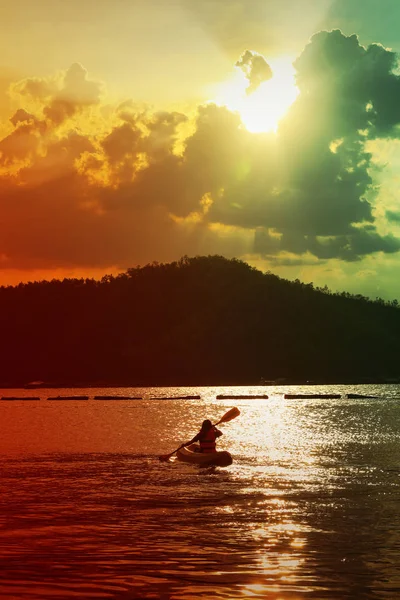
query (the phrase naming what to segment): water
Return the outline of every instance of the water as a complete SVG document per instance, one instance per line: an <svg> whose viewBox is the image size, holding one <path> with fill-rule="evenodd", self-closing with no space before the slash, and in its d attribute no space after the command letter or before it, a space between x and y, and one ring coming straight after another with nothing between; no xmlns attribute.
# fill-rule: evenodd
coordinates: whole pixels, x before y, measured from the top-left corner
<svg viewBox="0 0 400 600"><path fill-rule="evenodd" d="M400 385L383 386L351 386L232 388L192 388L129 390L2 390L1 396L41 396L40 401L0 401L0 597L8 600L89 599L156 599L175 600L269 598L273 600L395 598L400 596ZM204 417L216 421L233 405L242 410L238 419L224 425L218 447L230 450L235 461L231 467L202 469L176 461L160 462L157 456L169 452L196 433ZM342 399L287 400L283 393L318 393L343 393ZM95 394L141 395L144 400L94 401ZM215 399L220 394L270 394L269 400ZM47 396L89 394L89 401L48 401ZM201 400L153 400L153 396L200 394ZM347 392L377 395L378 399L345 399Z"/></svg>

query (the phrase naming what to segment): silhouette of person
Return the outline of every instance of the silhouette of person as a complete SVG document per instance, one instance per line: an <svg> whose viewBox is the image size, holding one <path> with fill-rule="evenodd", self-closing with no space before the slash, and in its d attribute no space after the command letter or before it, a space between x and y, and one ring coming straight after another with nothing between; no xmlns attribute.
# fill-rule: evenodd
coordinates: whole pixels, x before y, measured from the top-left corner
<svg viewBox="0 0 400 600"><path fill-rule="evenodd" d="M200 430L196 436L191 440L185 443L184 446L188 446L197 442L199 442L200 446L200 452L209 453L216 452L216 439L222 435L222 432L218 430L215 426L213 426L210 420L206 419L203 422Z"/></svg>

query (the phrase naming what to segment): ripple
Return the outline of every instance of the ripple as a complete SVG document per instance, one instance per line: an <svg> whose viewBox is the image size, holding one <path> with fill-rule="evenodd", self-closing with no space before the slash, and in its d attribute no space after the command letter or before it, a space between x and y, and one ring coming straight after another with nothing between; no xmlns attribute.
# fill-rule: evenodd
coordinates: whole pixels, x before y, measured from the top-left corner
<svg viewBox="0 0 400 600"><path fill-rule="evenodd" d="M195 427L200 416L206 412L224 413L227 404L189 406L185 401L170 402L167 407L139 403L132 415L117 406L93 409L85 402L84 413L69 415L71 422L59 433L64 442L85 413L87 419L82 440L75 439L67 451L3 456L0 462L0 596L10 600L30 599L111 598L116 599L151 598L191 600L217 598L325 599L396 598L400 593L399 541L400 537L398 444L399 406L396 399L378 402L350 400L298 403L280 398L267 401L242 400L240 422L226 425L222 442L233 451L234 463L229 469L201 469L175 461L160 463L157 455L180 442L171 436L171 423L182 423L178 436L186 438ZM99 431L107 432L115 439L123 423L126 439L117 451L97 447ZM35 406L35 414L40 414L42 428L54 426L54 412ZM95 421L90 439L89 417Z"/></svg>

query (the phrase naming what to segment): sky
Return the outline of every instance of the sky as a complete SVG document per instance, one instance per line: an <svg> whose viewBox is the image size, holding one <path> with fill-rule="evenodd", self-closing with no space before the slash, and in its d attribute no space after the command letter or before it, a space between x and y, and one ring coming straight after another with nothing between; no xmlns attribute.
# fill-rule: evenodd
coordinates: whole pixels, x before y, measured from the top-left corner
<svg viewBox="0 0 400 600"><path fill-rule="evenodd" d="M65 277L100 277L152 262L169 262L187 256L216 254L241 259L264 271L341 291L389 300L400 299L400 194L400 72L398 64L400 49L399 0L85 0L16 0L12 3L0 0L0 285Z"/></svg>

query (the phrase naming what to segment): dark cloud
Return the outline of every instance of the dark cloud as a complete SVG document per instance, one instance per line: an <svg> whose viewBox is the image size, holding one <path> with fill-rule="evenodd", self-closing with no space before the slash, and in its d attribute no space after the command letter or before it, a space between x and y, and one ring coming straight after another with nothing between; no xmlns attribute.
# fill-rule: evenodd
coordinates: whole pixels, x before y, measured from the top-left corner
<svg viewBox="0 0 400 600"><path fill-rule="evenodd" d="M232 225L251 227L261 226L298 232L303 235L318 235L325 236L346 234L352 229L352 223L372 222L372 206L364 197L372 181L367 169L371 155L364 152L362 142L354 140L343 141L334 154L327 146L310 145L306 139L302 146L300 141L289 139L281 141L265 136L254 143L253 154L244 154L242 164L238 158L235 165L236 173L240 174L240 166L246 174L243 178L231 178L224 186L224 193L216 198L209 214L209 218Z"/></svg>
<svg viewBox="0 0 400 600"><path fill-rule="evenodd" d="M300 94L280 128L276 141L271 144L267 137L262 139L258 151L263 157L263 164L260 169L250 153L245 156L249 162L247 176L240 181L230 181L224 185L224 192L216 198L208 216L212 220L238 226L272 228L281 233L280 249L299 254L309 252L320 258L340 258L344 260L355 260L366 254L380 251L390 253L399 250L395 238L382 237L367 226L373 223L372 202L375 193L371 172L371 154L365 151L365 141L378 136L387 137L394 136L400 119L400 99L399 78L394 72L397 63L395 54L376 44L366 48L361 46L356 36L346 37L339 31L317 33L295 63ZM255 250L268 252L277 247L277 239L264 232L256 235Z"/></svg>
<svg viewBox="0 0 400 600"><path fill-rule="evenodd" d="M159 111L144 119L148 134L145 138L141 150L146 152L151 162L161 160L164 156L166 157L171 153L178 136L179 127L188 121L188 117L182 113L176 112Z"/></svg>
<svg viewBox="0 0 400 600"><path fill-rule="evenodd" d="M53 138L49 137L42 153L37 154L34 163L34 167L30 166L23 167L19 173L19 179L22 185L39 187L52 181L63 181L71 177L75 180L77 174L76 163L84 153L94 152L95 148L93 144L87 136L81 134L74 130L71 130L61 138ZM83 197L81 202L85 203L85 197Z"/></svg>
<svg viewBox="0 0 400 600"><path fill-rule="evenodd" d="M399 239L378 234L373 209L374 193L372 159L365 143L378 137L393 138L400 119L400 96L395 55L377 44L363 48L355 36L346 37L338 31L315 34L295 63L300 93L276 134L254 134L246 130L238 114L215 104L200 105L194 122L188 123L186 115L175 111L152 112L131 102L92 113L85 133L84 122L85 109L100 103L101 85L90 81L84 68L75 63L57 82L56 92L49 83L36 81L35 111L31 106L33 79L17 85L22 105L10 119L14 129L0 141L0 165L11 173L0 172L0 207L7 232L2 236L0 251L10 268L77 266L127 266L156 259L173 260L184 254L217 252L228 255L257 254L272 260L302 260L327 261L334 258L350 262L378 252L389 254L400 251ZM253 86L269 75L266 62L258 53L247 51L241 59ZM388 211L387 219L397 221L398 213ZM182 138L186 126L191 133Z"/></svg>
<svg viewBox="0 0 400 600"><path fill-rule="evenodd" d="M160 130L159 123L150 128L150 134L142 142L142 146L148 153L149 167L137 172L131 194L135 202L157 203L163 205L169 211L180 217L186 217L192 212L201 210L201 203L205 194L217 194L224 185L240 176L239 170L246 162L246 142L251 136L242 126L239 116L222 107L211 104L199 107L194 133L186 139L183 155L177 155L172 152L175 135L170 133L180 126L181 119L175 116L174 126L166 138L163 126L161 140L169 140L162 153L154 143L155 132Z"/></svg>
<svg viewBox="0 0 400 600"><path fill-rule="evenodd" d="M357 258L361 256L378 252L388 253L390 254L398 252L400 249L400 239L395 237L391 234L382 236L371 230L366 231L366 230L361 229L352 236L351 245Z"/></svg>
<svg viewBox="0 0 400 600"><path fill-rule="evenodd" d="M10 119L11 123L16 127L18 124L26 122L35 122L36 118L25 110L23 109L18 109L15 113Z"/></svg>
<svg viewBox="0 0 400 600"><path fill-rule="evenodd" d="M0 245L1 254L5 257L3 268L33 269L39 266L43 269L68 268L72 266L95 267L106 267L112 264L124 269L129 265L153 260L153 252L171 260L185 253L184 242L185 236L179 235L179 226L169 218L166 210L157 206L156 203L137 205L132 201L132 189L128 187L127 202L122 202L126 188L122 185L116 187L91 184L84 173L77 172L75 164L85 153L95 153L95 149L87 138L71 131L70 134L48 145L45 156L38 155L33 167L27 167L20 171L17 186L14 178L2 178L0 189L0 204L3 216L7 224ZM103 164L99 162L96 166L101 169Z"/></svg>
<svg viewBox="0 0 400 600"><path fill-rule="evenodd" d="M6 166L10 166L16 161L23 161L28 158L34 156L37 152L40 142L40 138L35 126L28 124L23 124L7 136L0 141L0 164Z"/></svg>
<svg viewBox="0 0 400 600"><path fill-rule="evenodd" d="M134 165L136 155L138 151L138 143L141 137L141 133L135 126L125 122L124 124L116 127L101 141L101 145L103 148L108 159L111 163L115 163L123 161L129 158L132 165Z"/></svg>
<svg viewBox="0 0 400 600"><path fill-rule="evenodd" d="M51 103L43 108L43 113L46 118L53 122L54 125L59 125L65 121L73 116L77 111L77 106L72 103L72 102L58 98L52 100Z"/></svg>
<svg viewBox="0 0 400 600"><path fill-rule="evenodd" d="M317 260L309 256L305 256L297 257L285 254L278 255L274 255L268 256L268 261L270 265L273 269L283 267L301 267L310 266L315 267L317 263ZM319 260L317 264L325 264L326 261Z"/></svg>
<svg viewBox="0 0 400 600"><path fill-rule="evenodd" d="M249 85L247 89L247 93L250 94L254 92L260 85L262 83L272 78L273 74L271 69L264 57L257 53L247 50L242 55L238 61L237 61L235 66L240 68L245 74L249 82Z"/></svg>
<svg viewBox="0 0 400 600"><path fill-rule="evenodd" d="M400 212L398 211L393 211L387 210L385 214L386 218L390 221L394 223L400 223Z"/></svg>
<svg viewBox="0 0 400 600"><path fill-rule="evenodd" d="M246 160L246 142L248 135L241 125L240 117L223 107L219 107L213 104L199 107L195 133L187 139L183 159L184 167L190 179L195 182L195 186L200 190L202 195L206 193L215 193L228 182L239 177L238 169L241 162Z"/></svg>
<svg viewBox="0 0 400 600"><path fill-rule="evenodd" d="M398 65L398 59L395 53L377 44L372 44L366 48L361 45L356 35L347 37L338 30L321 32L315 35L294 64L297 72L297 83L301 91L299 107L302 100L309 109L313 109L313 122L323 128L321 132L328 138L333 139L355 134L360 130L367 130L370 138L396 134L394 129L400 121L400 78L395 72Z"/></svg>
<svg viewBox="0 0 400 600"><path fill-rule="evenodd" d="M297 255L309 253L317 258L325 261L333 258L350 262L359 260L366 256L378 252L389 253L397 253L400 249L400 240L392 235L381 236L377 232L361 228L354 228L351 234L332 237L319 237L311 235L304 236L297 232L289 231L284 231L280 238L275 237L265 230L257 230L255 238L255 252L265 256L275 255L282 251Z"/></svg>

